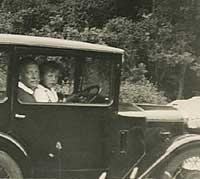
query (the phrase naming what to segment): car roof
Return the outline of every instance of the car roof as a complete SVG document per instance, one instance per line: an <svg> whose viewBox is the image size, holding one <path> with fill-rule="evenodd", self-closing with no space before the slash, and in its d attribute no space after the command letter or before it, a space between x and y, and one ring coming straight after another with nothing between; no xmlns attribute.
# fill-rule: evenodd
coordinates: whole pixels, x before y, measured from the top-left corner
<svg viewBox="0 0 200 179"><path fill-rule="evenodd" d="M69 40L60 39L54 38L44 37L40 37L24 35L4 34L0 34L0 44L18 45L46 47L68 49L72 49L88 51L101 52L112 53L119 54L123 54L124 52L124 50L117 48L111 47L104 45L95 44L84 42Z"/></svg>

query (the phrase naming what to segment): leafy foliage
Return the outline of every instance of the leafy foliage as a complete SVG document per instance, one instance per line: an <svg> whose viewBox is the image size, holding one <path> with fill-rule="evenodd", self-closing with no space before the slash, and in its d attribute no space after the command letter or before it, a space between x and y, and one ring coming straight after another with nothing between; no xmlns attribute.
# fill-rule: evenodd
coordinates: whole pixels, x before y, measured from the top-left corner
<svg viewBox="0 0 200 179"><path fill-rule="evenodd" d="M128 103L147 103L162 104L166 104L167 102L167 98L165 97L163 92L159 92L157 88L151 83L147 80L142 80L135 83L130 83L132 82L126 81L122 82L120 96L121 101Z"/></svg>
<svg viewBox="0 0 200 179"><path fill-rule="evenodd" d="M200 60L199 56L200 40L199 30L200 26L200 4L198 0L179 0L175 1L171 0L162 0L150 1L146 0L140 1L128 1L122 2L118 0L112 0L108 1L104 0L43 0L2 0L0 11L0 33L13 33L52 37L84 41L94 43L104 44L125 49L125 61L123 65L122 76L122 80L130 83L137 84L144 79L152 81L151 85L155 85L157 90L165 91L166 96L171 99L188 97L193 95L193 89L200 91L200 85L196 84L194 88L187 84L191 81L188 77L198 78L196 82L200 81L199 68L200 70ZM142 83L145 87L147 85Z"/></svg>
<svg viewBox="0 0 200 179"><path fill-rule="evenodd" d="M12 17L11 13L6 13L2 11L0 11L0 33L12 33L14 31L11 17Z"/></svg>

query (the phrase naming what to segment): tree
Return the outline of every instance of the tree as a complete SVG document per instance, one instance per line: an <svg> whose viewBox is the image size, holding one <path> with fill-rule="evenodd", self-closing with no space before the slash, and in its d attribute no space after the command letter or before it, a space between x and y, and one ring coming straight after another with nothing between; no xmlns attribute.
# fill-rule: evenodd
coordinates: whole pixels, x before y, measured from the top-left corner
<svg viewBox="0 0 200 179"><path fill-rule="evenodd" d="M188 0L184 1L180 0L175 1L171 0L157 0L127 1L122 3L118 0L96 0L98 1L86 0L29 0L25 1L21 0L1 0L0 23L0 33L7 33L29 34L39 36L45 36L68 39L85 41L87 42L105 44L124 49L126 58L123 67L122 79L130 82L135 83L145 78L149 80L161 91L165 91L168 97L172 99L185 97L186 93L192 95L193 88L186 85L193 80L188 80L188 76L192 76L199 79L200 60L199 55L200 34L199 30L200 26L200 3L196 0ZM198 84L194 89L198 89Z"/></svg>
<svg viewBox="0 0 200 179"><path fill-rule="evenodd" d="M160 87L166 90L166 86L170 86L175 91L168 91L168 94L172 93L175 95L171 98L184 98L185 78L187 72L188 74L188 70L194 68L194 62L198 60L198 55L195 51L194 45L195 39L197 39L198 35L195 31L196 27L194 28L195 17L198 17L199 12L196 0L192 1L188 1L184 2L179 0L177 1L168 1L156 1L154 14L149 19L158 18L158 23L156 24L157 30L154 32L157 32L155 36L152 36L151 48L149 50L149 61L153 63L147 67L151 67L149 70L151 75ZM151 74L154 70L155 74Z"/></svg>

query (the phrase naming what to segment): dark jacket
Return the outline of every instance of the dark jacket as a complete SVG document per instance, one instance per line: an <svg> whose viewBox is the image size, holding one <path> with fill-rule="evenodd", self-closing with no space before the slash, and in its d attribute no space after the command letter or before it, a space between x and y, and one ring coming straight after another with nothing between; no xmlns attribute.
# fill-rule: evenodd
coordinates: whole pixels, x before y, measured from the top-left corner
<svg viewBox="0 0 200 179"><path fill-rule="evenodd" d="M35 103L36 101L33 95L30 94L23 90L24 89L18 88L18 99L22 102L31 103Z"/></svg>

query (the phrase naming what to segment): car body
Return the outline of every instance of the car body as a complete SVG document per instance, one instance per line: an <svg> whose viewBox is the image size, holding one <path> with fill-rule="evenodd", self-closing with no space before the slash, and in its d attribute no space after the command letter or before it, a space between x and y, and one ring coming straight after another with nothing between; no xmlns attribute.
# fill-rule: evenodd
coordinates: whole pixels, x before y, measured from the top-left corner
<svg viewBox="0 0 200 179"><path fill-rule="evenodd" d="M119 98L120 78L122 62L124 57L124 50L116 48L82 42L40 37L35 37L18 35L0 34L0 67L1 71L0 108L0 149L3 157L8 155L7 159L12 163L17 172L22 174L17 175L23 178L71 178L81 179L98 178L102 179L106 178L124 178L132 176L140 178L144 178L153 172L161 163L169 158L174 151L191 144L197 145L200 140L199 135L184 135L185 122L183 117L175 108L168 106L164 106L141 104L119 104ZM60 101L53 103L34 103L19 101L18 96L19 68L19 61L28 56L34 58L40 64L46 61L54 61L58 62L65 67L58 88L61 97ZM77 96L72 100L67 100L68 96ZM1 163L1 154L0 156L0 166L4 166L4 162ZM160 150L155 155L151 155L155 151ZM137 168L141 168L137 173ZM182 138L176 137L182 135Z"/></svg>
<svg viewBox="0 0 200 179"><path fill-rule="evenodd" d="M172 106L180 111L184 117L187 122L188 125L191 130L196 131L194 130L199 131L200 125L200 112L198 108L199 106L200 101L200 97L199 96L195 96L193 97L188 99L176 100L169 103L168 106Z"/></svg>

